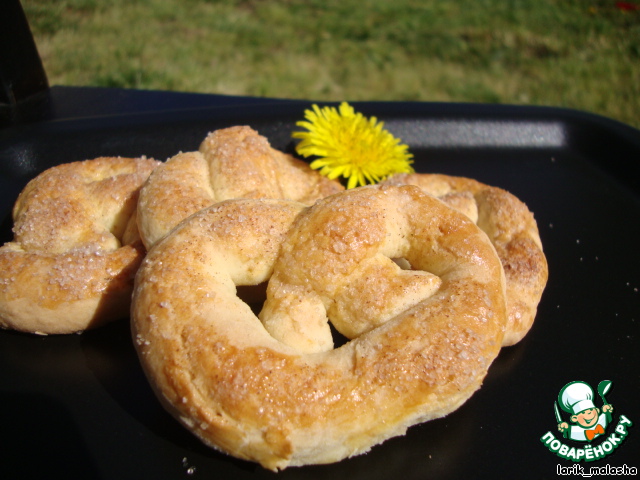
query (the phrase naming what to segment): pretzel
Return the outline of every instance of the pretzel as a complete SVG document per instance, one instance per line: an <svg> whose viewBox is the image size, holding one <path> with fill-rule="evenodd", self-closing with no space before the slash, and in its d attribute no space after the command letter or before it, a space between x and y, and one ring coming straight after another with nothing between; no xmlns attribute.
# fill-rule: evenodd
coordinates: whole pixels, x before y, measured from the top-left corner
<svg viewBox="0 0 640 480"><path fill-rule="evenodd" d="M161 402L178 420L206 444L234 456L257 462L272 471L298 465L329 463L364 452L388 438L403 434L409 426L442 416L458 408L478 389L501 345L506 321L504 275L499 259L485 234L467 217L413 186L368 187L350 190L322 199L310 207L282 200L237 199L225 201L194 214L151 248L137 275L132 304L132 333L141 363ZM268 280L267 298L258 317L235 293L238 285L258 284ZM332 349L327 319L354 338ZM415 270L402 270L393 259L406 259ZM360 312L363 318L352 328L347 326Z"/></svg>
<svg viewBox="0 0 640 480"><path fill-rule="evenodd" d="M19 195L13 210L14 239L0 247L0 327L41 334L59 334L77 332L96 327L114 319L127 316L133 284L133 277L145 252L138 234L135 217L139 189L158 162L144 158L101 157L96 159L69 163L50 168L31 180Z"/></svg>
<svg viewBox="0 0 640 480"><path fill-rule="evenodd" d="M506 275L508 322L503 346L513 345L520 341L532 327L540 300L548 278L548 265L543 250L536 221L526 205L512 194L500 188L489 186L469 178L434 174L398 174L382 183L390 185L410 184L418 186L426 192L438 197L446 203L469 216L489 237L495 247L503 265Z"/></svg>
<svg viewBox="0 0 640 480"><path fill-rule="evenodd" d="M148 248L186 217L214 203L233 198L278 198L292 200L311 205L318 199L343 190L339 182L328 179L310 168L308 164L289 155L272 148L266 138L247 126L236 126L211 132L204 140L198 152L184 152L177 154L155 171L141 192L139 211L139 226L143 241Z"/></svg>

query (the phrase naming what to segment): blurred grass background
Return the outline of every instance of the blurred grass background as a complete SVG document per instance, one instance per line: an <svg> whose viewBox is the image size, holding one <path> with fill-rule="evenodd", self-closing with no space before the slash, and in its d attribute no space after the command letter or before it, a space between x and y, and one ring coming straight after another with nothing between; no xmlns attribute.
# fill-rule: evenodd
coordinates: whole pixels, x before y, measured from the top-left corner
<svg viewBox="0 0 640 480"><path fill-rule="evenodd" d="M610 117L640 128L640 3L600 0L279 0L22 0L51 85L100 86L307 99L316 101L401 100L547 105L573 108Z"/></svg>

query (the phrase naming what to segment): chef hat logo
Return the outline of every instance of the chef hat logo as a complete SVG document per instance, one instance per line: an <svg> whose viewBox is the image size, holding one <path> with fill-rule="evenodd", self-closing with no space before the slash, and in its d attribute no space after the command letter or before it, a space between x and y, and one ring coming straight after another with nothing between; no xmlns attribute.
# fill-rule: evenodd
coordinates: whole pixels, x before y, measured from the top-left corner
<svg viewBox="0 0 640 480"><path fill-rule="evenodd" d="M587 409L595 408L595 405L593 401L594 395L593 389L586 383L581 381L576 381L568 384L559 392L558 401L563 410L573 415L575 415Z"/></svg>

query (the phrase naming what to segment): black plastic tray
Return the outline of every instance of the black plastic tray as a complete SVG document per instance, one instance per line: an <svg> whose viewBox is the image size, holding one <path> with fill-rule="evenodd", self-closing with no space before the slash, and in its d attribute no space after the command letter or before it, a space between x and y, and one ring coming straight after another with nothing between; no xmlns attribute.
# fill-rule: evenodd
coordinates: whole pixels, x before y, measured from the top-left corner
<svg viewBox="0 0 640 480"><path fill-rule="evenodd" d="M507 189L526 202L537 218L551 274L532 330L519 345L503 349L480 390L457 411L444 418L411 428L406 436L392 439L363 455L331 465L291 468L276 475L282 478L410 479L415 478L553 478L560 467L571 467L574 462L557 457L540 441L547 431L557 433L553 405L561 388L570 381L583 380L594 386L606 378L614 383L607 399L614 407L614 423L623 415L635 422L624 441L607 458L579 466L640 467L640 412L635 411L640 397L639 350L640 290L640 131L607 119L571 110L547 108L419 103L361 103L354 106L367 115L375 115L412 148L417 171L467 176ZM155 399L137 362L126 320L80 335L40 337L5 331L0 332L0 478L99 478L103 479L274 478L276 474L208 449L170 417ZM10 211L15 198L28 179L53 164L106 155L145 155L163 160L180 151L195 150L209 130L246 123L268 137L276 148L292 150L290 134L309 103L276 102L227 108L215 108L46 122L0 131L0 214L3 219L2 242L10 239Z"/></svg>

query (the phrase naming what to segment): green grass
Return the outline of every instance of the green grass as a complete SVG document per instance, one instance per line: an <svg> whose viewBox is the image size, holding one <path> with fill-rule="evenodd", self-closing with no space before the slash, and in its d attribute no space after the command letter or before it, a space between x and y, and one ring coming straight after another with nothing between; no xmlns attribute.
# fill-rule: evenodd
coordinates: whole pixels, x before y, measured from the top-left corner
<svg viewBox="0 0 640 480"><path fill-rule="evenodd" d="M597 0L430 0L218 0L22 0L50 81L54 85L106 86L321 100L403 100L500 103L559 106L594 112L640 128L640 11L622 11L613 1Z"/></svg>

